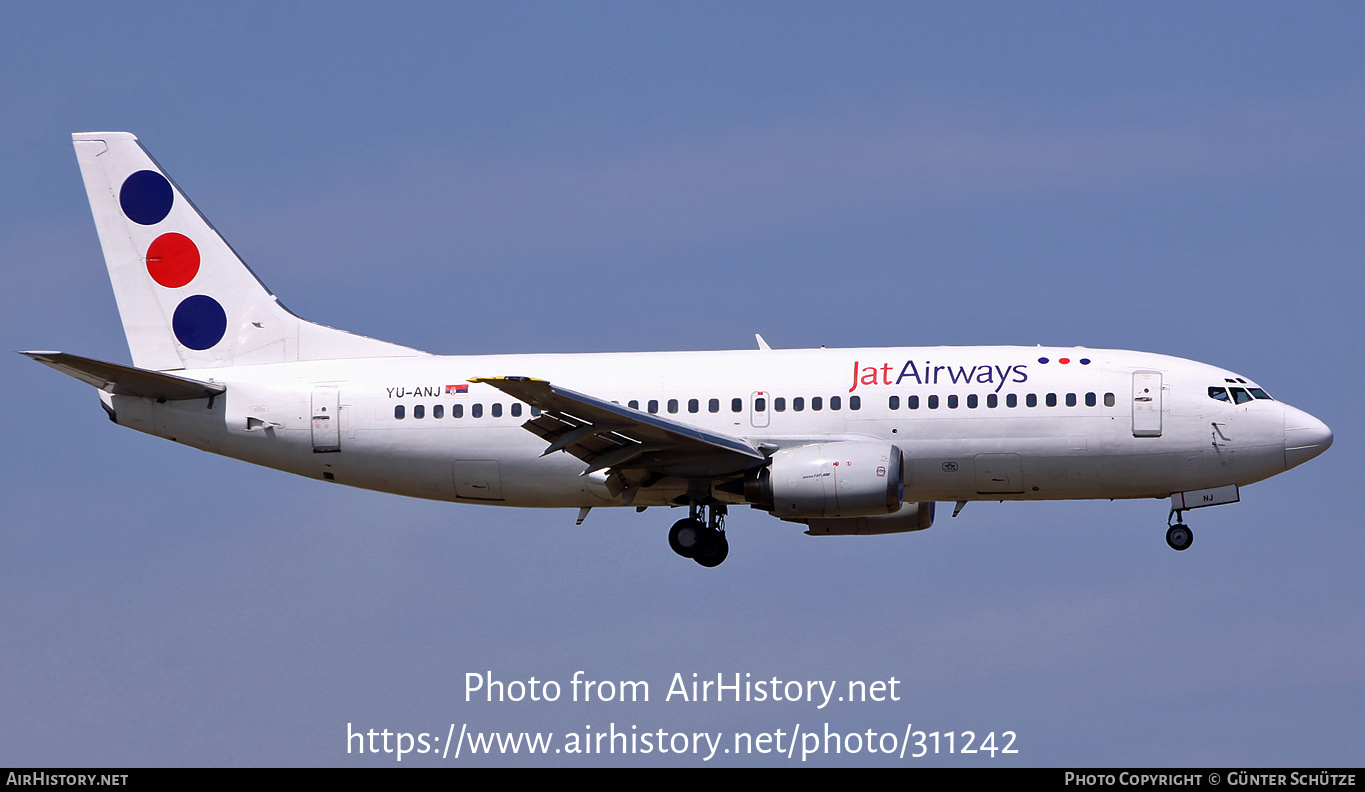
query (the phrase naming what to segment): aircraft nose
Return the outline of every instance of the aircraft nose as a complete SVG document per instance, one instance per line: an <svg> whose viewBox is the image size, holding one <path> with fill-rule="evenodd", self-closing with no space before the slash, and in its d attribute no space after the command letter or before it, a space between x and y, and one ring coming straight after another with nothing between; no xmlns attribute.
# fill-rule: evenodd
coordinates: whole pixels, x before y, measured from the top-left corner
<svg viewBox="0 0 1365 792"><path fill-rule="evenodd" d="M1284 444L1286 469L1295 467L1321 454L1331 446L1334 438L1330 429L1321 421L1309 414L1291 406L1285 405L1285 419Z"/></svg>

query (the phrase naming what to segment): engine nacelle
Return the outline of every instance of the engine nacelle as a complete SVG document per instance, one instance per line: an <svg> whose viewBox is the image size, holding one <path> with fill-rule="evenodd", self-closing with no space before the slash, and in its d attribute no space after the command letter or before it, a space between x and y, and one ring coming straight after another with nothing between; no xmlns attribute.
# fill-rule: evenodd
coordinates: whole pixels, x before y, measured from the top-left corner
<svg viewBox="0 0 1365 792"><path fill-rule="evenodd" d="M897 533L923 530L931 527L935 513L935 502L906 502L894 514L838 519L812 519L802 520L808 527L807 534L814 536L839 535L871 535Z"/></svg>
<svg viewBox="0 0 1365 792"><path fill-rule="evenodd" d="M745 484L745 495L747 500L771 511L775 516L785 519L818 518L841 518L891 514L901 508L903 489L903 455L897 446L883 442L852 440L810 444L781 450L773 454L768 466Z"/></svg>

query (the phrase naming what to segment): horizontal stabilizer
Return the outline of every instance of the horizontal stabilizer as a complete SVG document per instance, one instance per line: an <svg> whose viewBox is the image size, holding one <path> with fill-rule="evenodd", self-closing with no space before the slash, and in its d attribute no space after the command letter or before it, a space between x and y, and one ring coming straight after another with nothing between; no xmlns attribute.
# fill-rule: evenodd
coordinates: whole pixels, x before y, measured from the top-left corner
<svg viewBox="0 0 1365 792"><path fill-rule="evenodd" d="M225 392L226 386L216 383L204 382L174 375L57 352L32 351L19 353L101 390L117 396L130 396L168 400L187 400L209 398Z"/></svg>

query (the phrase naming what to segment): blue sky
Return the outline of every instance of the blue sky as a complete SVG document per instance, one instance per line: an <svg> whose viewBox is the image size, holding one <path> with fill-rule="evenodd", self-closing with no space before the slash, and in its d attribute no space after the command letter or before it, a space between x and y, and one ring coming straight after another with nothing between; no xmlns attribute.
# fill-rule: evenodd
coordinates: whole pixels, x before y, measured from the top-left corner
<svg viewBox="0 0 1365 792"><path fill-rule="evenodd" d="M731 559L705 571L666 550L667 513L597 510L578 528L572 511L522 511L428 503L325 485L193 451L109 424L89 389L15 355L0 364L10 430L0 462L0 765L388 765L394 758L346 755L345 726L443 734L451 722L489 730L791 731L794 724L848 731L1016 731L1017 757L941 755L916 761L960 765L1341 765L1358 763L1365 659L1358 508L1349 496L1362 465L1359 416L1365 130L1364 10L1350 3L858 3L235 4L231 11L167 3L111 10L76 2L11 8L0 36L0 107L8 142L0 209L0 333L9 349L55 349L123 362L128 357L69 141L73 130L132 130L283 301L305 318L441 353L749 348L757 331L776 347L1036 343L1139 349L1193 358L1239 371L1333 427L1337 444L1319 460L1243 491L1241 504L1190 514L1197 544L1178 556L1163 544L1165 502L974 504L921 535L817 540L756 512L731 515ZM673 673L791 679L900 679L901 702L816 709L804 704L684 704L660 701ZM650 705L465 703L464 673L490 670L501 679L646 679ZM547 763L703 764L695 757L549 757ZM830 764L914 764L866 754L820 757ZM785 766L787 758L727 756L709 763ZM403 765L471 764L410 756Z"/></svg>

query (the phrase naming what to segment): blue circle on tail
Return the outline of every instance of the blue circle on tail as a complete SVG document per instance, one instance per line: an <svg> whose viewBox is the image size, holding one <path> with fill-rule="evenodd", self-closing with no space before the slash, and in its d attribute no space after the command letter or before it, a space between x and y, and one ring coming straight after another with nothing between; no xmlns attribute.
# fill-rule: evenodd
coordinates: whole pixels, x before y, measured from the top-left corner
<svg viewBox="0 0 1365 792"><path fill-rule="evenodd" d="M128 218L141 225L153 225L164 219L170 211L174 200L172 187L166 178L159 173L149 170L142 170L134 173L125 180L120 190L119 200L122 210Z"/></svg>
<svg viewBox="0 0 1365 792"><path fill-rule="evenodd" d="M227 318L223 308L214 298L204 295L194 295L183 300L174 311L172 323L174 334L181 344L191 349L202 350L211 348L223 338L227 325Z"/></svg>

